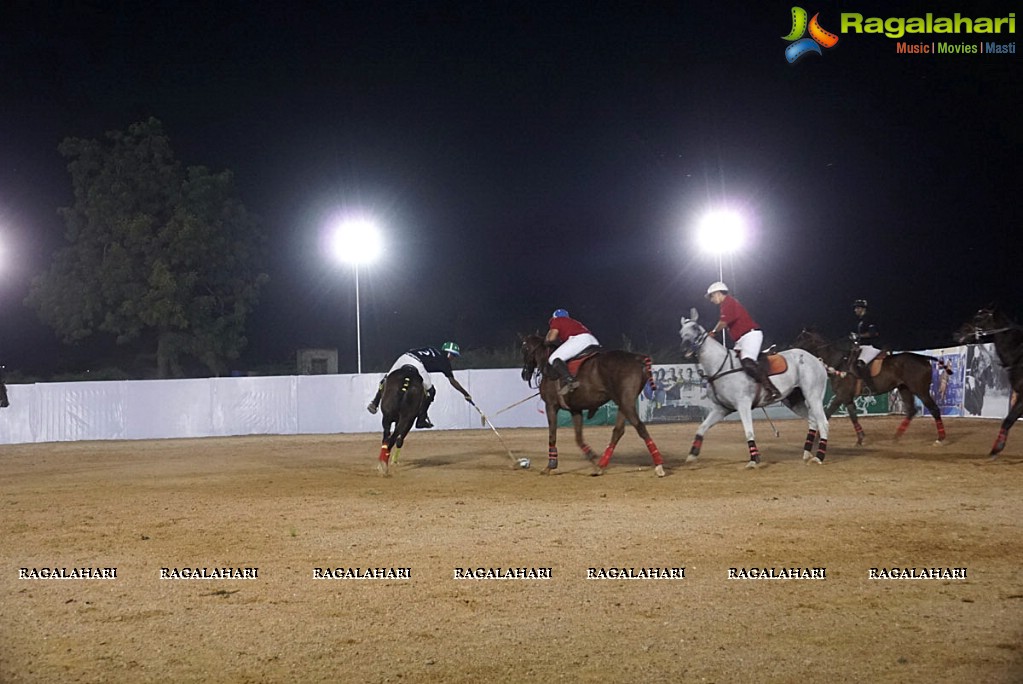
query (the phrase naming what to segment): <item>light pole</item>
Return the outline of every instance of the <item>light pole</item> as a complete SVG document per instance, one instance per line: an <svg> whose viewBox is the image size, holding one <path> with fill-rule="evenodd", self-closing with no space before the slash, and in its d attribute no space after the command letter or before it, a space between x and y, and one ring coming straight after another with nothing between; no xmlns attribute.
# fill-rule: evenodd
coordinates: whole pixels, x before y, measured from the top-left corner
<svg viewBox="0 0 1023 684"><path fill-rule="evenodd" d="M378 258L382 250L381 236L376 223L371 219L363 217L347 217L338 221L331 238L331 248L336 259L353 265L355 274L356 321L357 335L357 371L360 375L362 371L361 356L361 323L359 277L359 268L361 264L370 264Z"/></svg>

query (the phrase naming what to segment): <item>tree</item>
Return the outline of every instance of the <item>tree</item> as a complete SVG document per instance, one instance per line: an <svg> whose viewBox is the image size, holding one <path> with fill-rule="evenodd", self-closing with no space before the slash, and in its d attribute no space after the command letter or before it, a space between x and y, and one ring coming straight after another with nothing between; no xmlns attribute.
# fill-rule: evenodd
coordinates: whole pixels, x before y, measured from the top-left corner
<svg viewBox="0 0 1023 684"><path fill-rule="evenodd" d="M176 160L160 120L151 119L131 125L127 131L108 132L104 141L67 138L58 149L67 160L74 193L74 205L60 210L66 225L66 245L56 253L49 269L34 279L27 301L67 344L98 332L113 334L120 345L135 341L155 346L158 377L180 376L182 357L189 356L203 363L213 374L221 374L245 346L244 323L268 277L263 272L265 236L256 220L235 197L231 172L212 173L202 166L183 168Z"/></svg>

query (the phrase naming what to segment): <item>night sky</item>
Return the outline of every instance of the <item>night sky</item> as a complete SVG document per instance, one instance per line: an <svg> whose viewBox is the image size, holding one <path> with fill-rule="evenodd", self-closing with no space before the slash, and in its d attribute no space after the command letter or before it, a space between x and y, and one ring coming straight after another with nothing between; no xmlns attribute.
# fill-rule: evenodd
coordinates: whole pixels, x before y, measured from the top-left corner
<svg viewBox="0 0 1023 684"><path fill-rule="evenodd" d="M701 295L718 276L717 261L694 245L696 221L709 208L727 204L751 217L749 243L724 263L725 280L774 342L786 344L807 324L836 337L853 328L852 299L865 296L892 346L918 348L952 344L952 332L980 306L997 303L1018 319L1023 312L1020 247L1023 127L1020 55L905 55L885 36L841 34L838 46L789 65L784 57L792 3L675 2L646 3L261 3L5 3L0 13L0 363L30 374L90 365L96 344L69 351L23 302L33 276L47 267L65 232L56 208L71 204L71 181L56 147L67 136L94 138L154 115L162 121L181 163L234 171L241 200L263 219L270 236L269 283L251 320L243 368L291 361L297 347L339 347L342 372L355 372L354 272L331 261L322 241L330 216L342 208L376 214L388 241L385 259L360 271L364 369L379 370L406 348L455 339L467 348L511 347L517 334L545 326L552 309L565 307L611 348L628 339L641 351L677 348L678 317L695 304L707 318L717 312ZM842 11L886 17L950 14L999 17L1016 10L1012 2L804 3L834 33ZM950 42L1017 41L1017 35L945 37Z"/></svg>

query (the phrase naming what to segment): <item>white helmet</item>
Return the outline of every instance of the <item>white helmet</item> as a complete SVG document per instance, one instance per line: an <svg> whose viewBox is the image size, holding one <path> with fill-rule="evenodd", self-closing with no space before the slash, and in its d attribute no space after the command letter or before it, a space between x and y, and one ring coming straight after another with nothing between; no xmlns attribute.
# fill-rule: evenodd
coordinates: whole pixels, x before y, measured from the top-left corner
<svg viewBox="0 0 1023 684"><path fill-rule="evenodd" d="M713 283L709 286L705 296L709 298L710 295L715 292L722 292L727 294L729 290L728 286L724 282L718 281Z"/></svg>

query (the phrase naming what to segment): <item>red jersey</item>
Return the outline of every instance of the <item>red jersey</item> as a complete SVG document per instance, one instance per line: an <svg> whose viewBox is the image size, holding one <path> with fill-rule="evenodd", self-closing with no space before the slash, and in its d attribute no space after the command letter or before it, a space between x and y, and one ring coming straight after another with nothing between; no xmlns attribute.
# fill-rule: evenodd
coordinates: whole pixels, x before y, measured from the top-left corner
<svg viewBox="0 0 1023 684"><path fill-rule="evenodd" d="M730 295L726 295L720 306L720 320L726 325L729 335L732 340L737 340L752 329L758 329L759 325L754 321L744 307L734 298Z"/></svg>
<svg viewBox="0 0 1023 684"><path fill-rule="evenodd" d="M571 318L565 317L551 318L549 324L549 328L557 330L560 342L564 342L577 334L591 333L583 324Z"/></svg>

